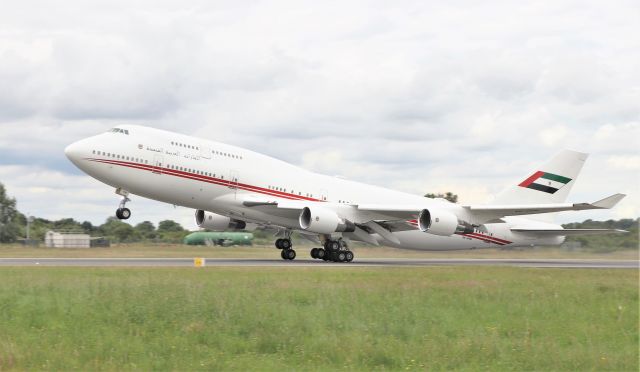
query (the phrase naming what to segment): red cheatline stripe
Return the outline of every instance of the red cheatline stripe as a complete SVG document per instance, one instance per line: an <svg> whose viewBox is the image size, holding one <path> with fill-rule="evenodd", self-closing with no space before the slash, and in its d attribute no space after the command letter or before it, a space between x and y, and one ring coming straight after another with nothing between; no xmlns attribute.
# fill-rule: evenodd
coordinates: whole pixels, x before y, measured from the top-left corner
<svg viewBox="0 0 640 372"><path fill-rule="evenodd" d="M538 171L518 185L522 187L527 187L537 179L541 177L541 176L545 173L541 171Z"/></svg>
<svg viewBox="0 0 640 372"><path fill-rule="evenodd" d="M297 200L300 198L295 198L290 194L283 193L239 183L235 183L230 181L182 171L166 168L161 168L162 173L195 180L203 181L229 187L232 186L249 191L253 191L272 196L280 197L292 200ZM154 166L143 165L142 168L136 163L119 162L115 161L108 161L118 165L154 171L158 171L158 167Z"/></svg>
<svg viewBox="0 0 640 372"><path fill-rule="evenodd" d="M477 236L479 236L497 241L498 242L506 244L510 244L512 242L507 240L506 240L492 236L482 234L478 233L471 233Z"/></svg>
<svg viewBox="0 0 640 372"><path fill-rule="evenodd" d="M189 179L198 180L225 186L231 186L246 190L293 200L322 201L318 199L292 194L268 189L246 184L233 182L212 177L177 170L166 168L161 168L151 165L104 159L94 159L90 158L86 160L104 163L129 167L138 169L154 171L159 171L163 173Z"/></svg>
<svg viewBox="0 0 640 372"><path fill-rule="evenodd" d="M472 233L473 236L478 237L482 239L488 240L502 245L509 244L512 242L508 241L490 236L476 233Z"/></svg>
<svg viewBox="0 0 640 372"><path fill-rule="evenodd" d="M464 236L481 240L493 243L500 245L504 245L512 243L509 241L504 240L485 235L473 233L469 233L471 234L466 234L462 235Z"/></svg>
<svg viewBox="0 0 640 372"><path fill-rule="evenodd" d="M498 243L489 239L484 238L480 237L473 236L467 235L464 236L474 239L475 239L492 244L503 245L505 245L501 243Z"/></svg>
<svg viewBox="0 0 640 372"><path fill-rule="evenodd" d="M154 171L158 171L158 168L154 166L141 165L134 163L130 163L114 161L110 160L92 159L92 161L115 165L123 166L137 169ZM200 179L191 175L187 173L183 175L178 174L174 174L180 177L198 180ZM218 182L215 179L209 182L225 186L229 185L227 181L222 181ZM170 173L165 171L163 172L168 174Z"/></svg>

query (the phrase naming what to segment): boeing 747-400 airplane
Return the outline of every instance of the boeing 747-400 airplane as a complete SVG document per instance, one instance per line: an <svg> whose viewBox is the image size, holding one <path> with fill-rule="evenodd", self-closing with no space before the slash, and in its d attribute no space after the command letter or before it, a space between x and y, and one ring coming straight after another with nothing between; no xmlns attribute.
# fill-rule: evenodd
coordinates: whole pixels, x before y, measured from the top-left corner
<svg viewBox="0 0 640 372"><path fill-rule="evenodd" d="M106 132L71 144L64 150L67 157L80 169L97 180L113 187L122 198L115 216L127 220L132 212L126 207L130 194L195 209L195 220L199 227L216 231L242 229L259 226L276 230L276 245L283 259L292 260L297 256L290 237L294 231L323 245L310 251L313 258L341 262L351 262L355 256L347 243L352 240L418 250L451 250L561 244L567 235L619 232L605 229L564 229L559 225L547 222L544 213L612 208L626 195L616 194L592 203L565 203L566 199L587 157L584 153L564 150L498 195L490 205L462 205L314 173L268 156L230 145L142 126L121 125Z"/></svg>

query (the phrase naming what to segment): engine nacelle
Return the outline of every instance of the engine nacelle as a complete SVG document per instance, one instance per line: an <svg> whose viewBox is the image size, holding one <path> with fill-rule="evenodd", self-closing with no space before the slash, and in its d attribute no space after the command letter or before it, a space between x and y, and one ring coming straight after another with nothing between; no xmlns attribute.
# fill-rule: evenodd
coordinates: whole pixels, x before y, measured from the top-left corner
<svg viewBox="0 0 640 372"><path fill-rule="evenodd" d="M299 224L302 229L316 233L323 234L330 234L336 232L351 232L355 231L355 224L345 219L341 218L333 211L327 208L317 207L304 207L299 216Z"/></svg>
<svg viewBox="0 0 640 372"><path fill-rule="evenodd" d="M236 230L240 230L245 229L246 223L243 221L232 219L229 217L224 216L210 212L208 212L201 210L196 210L195 215L195 220L198 227L214 231Z"/></svg>
<svg viewBox="0 0 640 372"><path fill-rule="evenodd" d="M436 235L447 236L455 234L462 234L473 233L474 231L473 225L465 221L459 220L456 215L448 211L435 209L433 210L423 209L418 217L418 225L421 231Z"/></svg>

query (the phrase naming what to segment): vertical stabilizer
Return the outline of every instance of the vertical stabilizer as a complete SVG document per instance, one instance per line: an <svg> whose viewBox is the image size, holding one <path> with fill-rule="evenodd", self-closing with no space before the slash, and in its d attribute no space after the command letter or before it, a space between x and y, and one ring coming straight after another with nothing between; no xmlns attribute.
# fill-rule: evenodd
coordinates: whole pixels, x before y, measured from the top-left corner
<svg viewBox="0 0 640 372"><path fill-rule="evenodd" d="M589 154L568 150L563 150L548 161L525 175L514 184L508 187L496 197L492 204L508 205L509 204L538 204L561 203L565 201L577 178Z"/></svg>

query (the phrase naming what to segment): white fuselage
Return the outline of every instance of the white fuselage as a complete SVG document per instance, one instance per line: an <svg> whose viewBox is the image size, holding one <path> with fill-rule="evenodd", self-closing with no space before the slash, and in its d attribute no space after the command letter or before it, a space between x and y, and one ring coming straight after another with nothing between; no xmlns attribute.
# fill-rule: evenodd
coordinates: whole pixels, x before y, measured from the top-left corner
<svg viewBox="0 0 640 372"><path fill-rule="evenodd" d="M351 204L402 204L451 209L462 208L456 204L314 173L270 157L234 146L175 133L141 126L119 126L118 129L76 142L66 149L67 156L84 172L102 182L143 197L195 209L199 209L250 222L296 230L300 230L299 219L246 206L242 202L253 197L277 200L297 200L309 203L328 203L344 205L344 214L348 215ZM402 248L426 250L445 250L559 244L564 240L559 237L541 238L515 233L508 229L515 223L521 226L525 223L536 225L541 223L520 218L506 218L506 223L484 224L472 234L445 236L439 236L423 232L417 229L393 232L400 244L386 240L376 234L373 235L380 243Z"/></svg>

